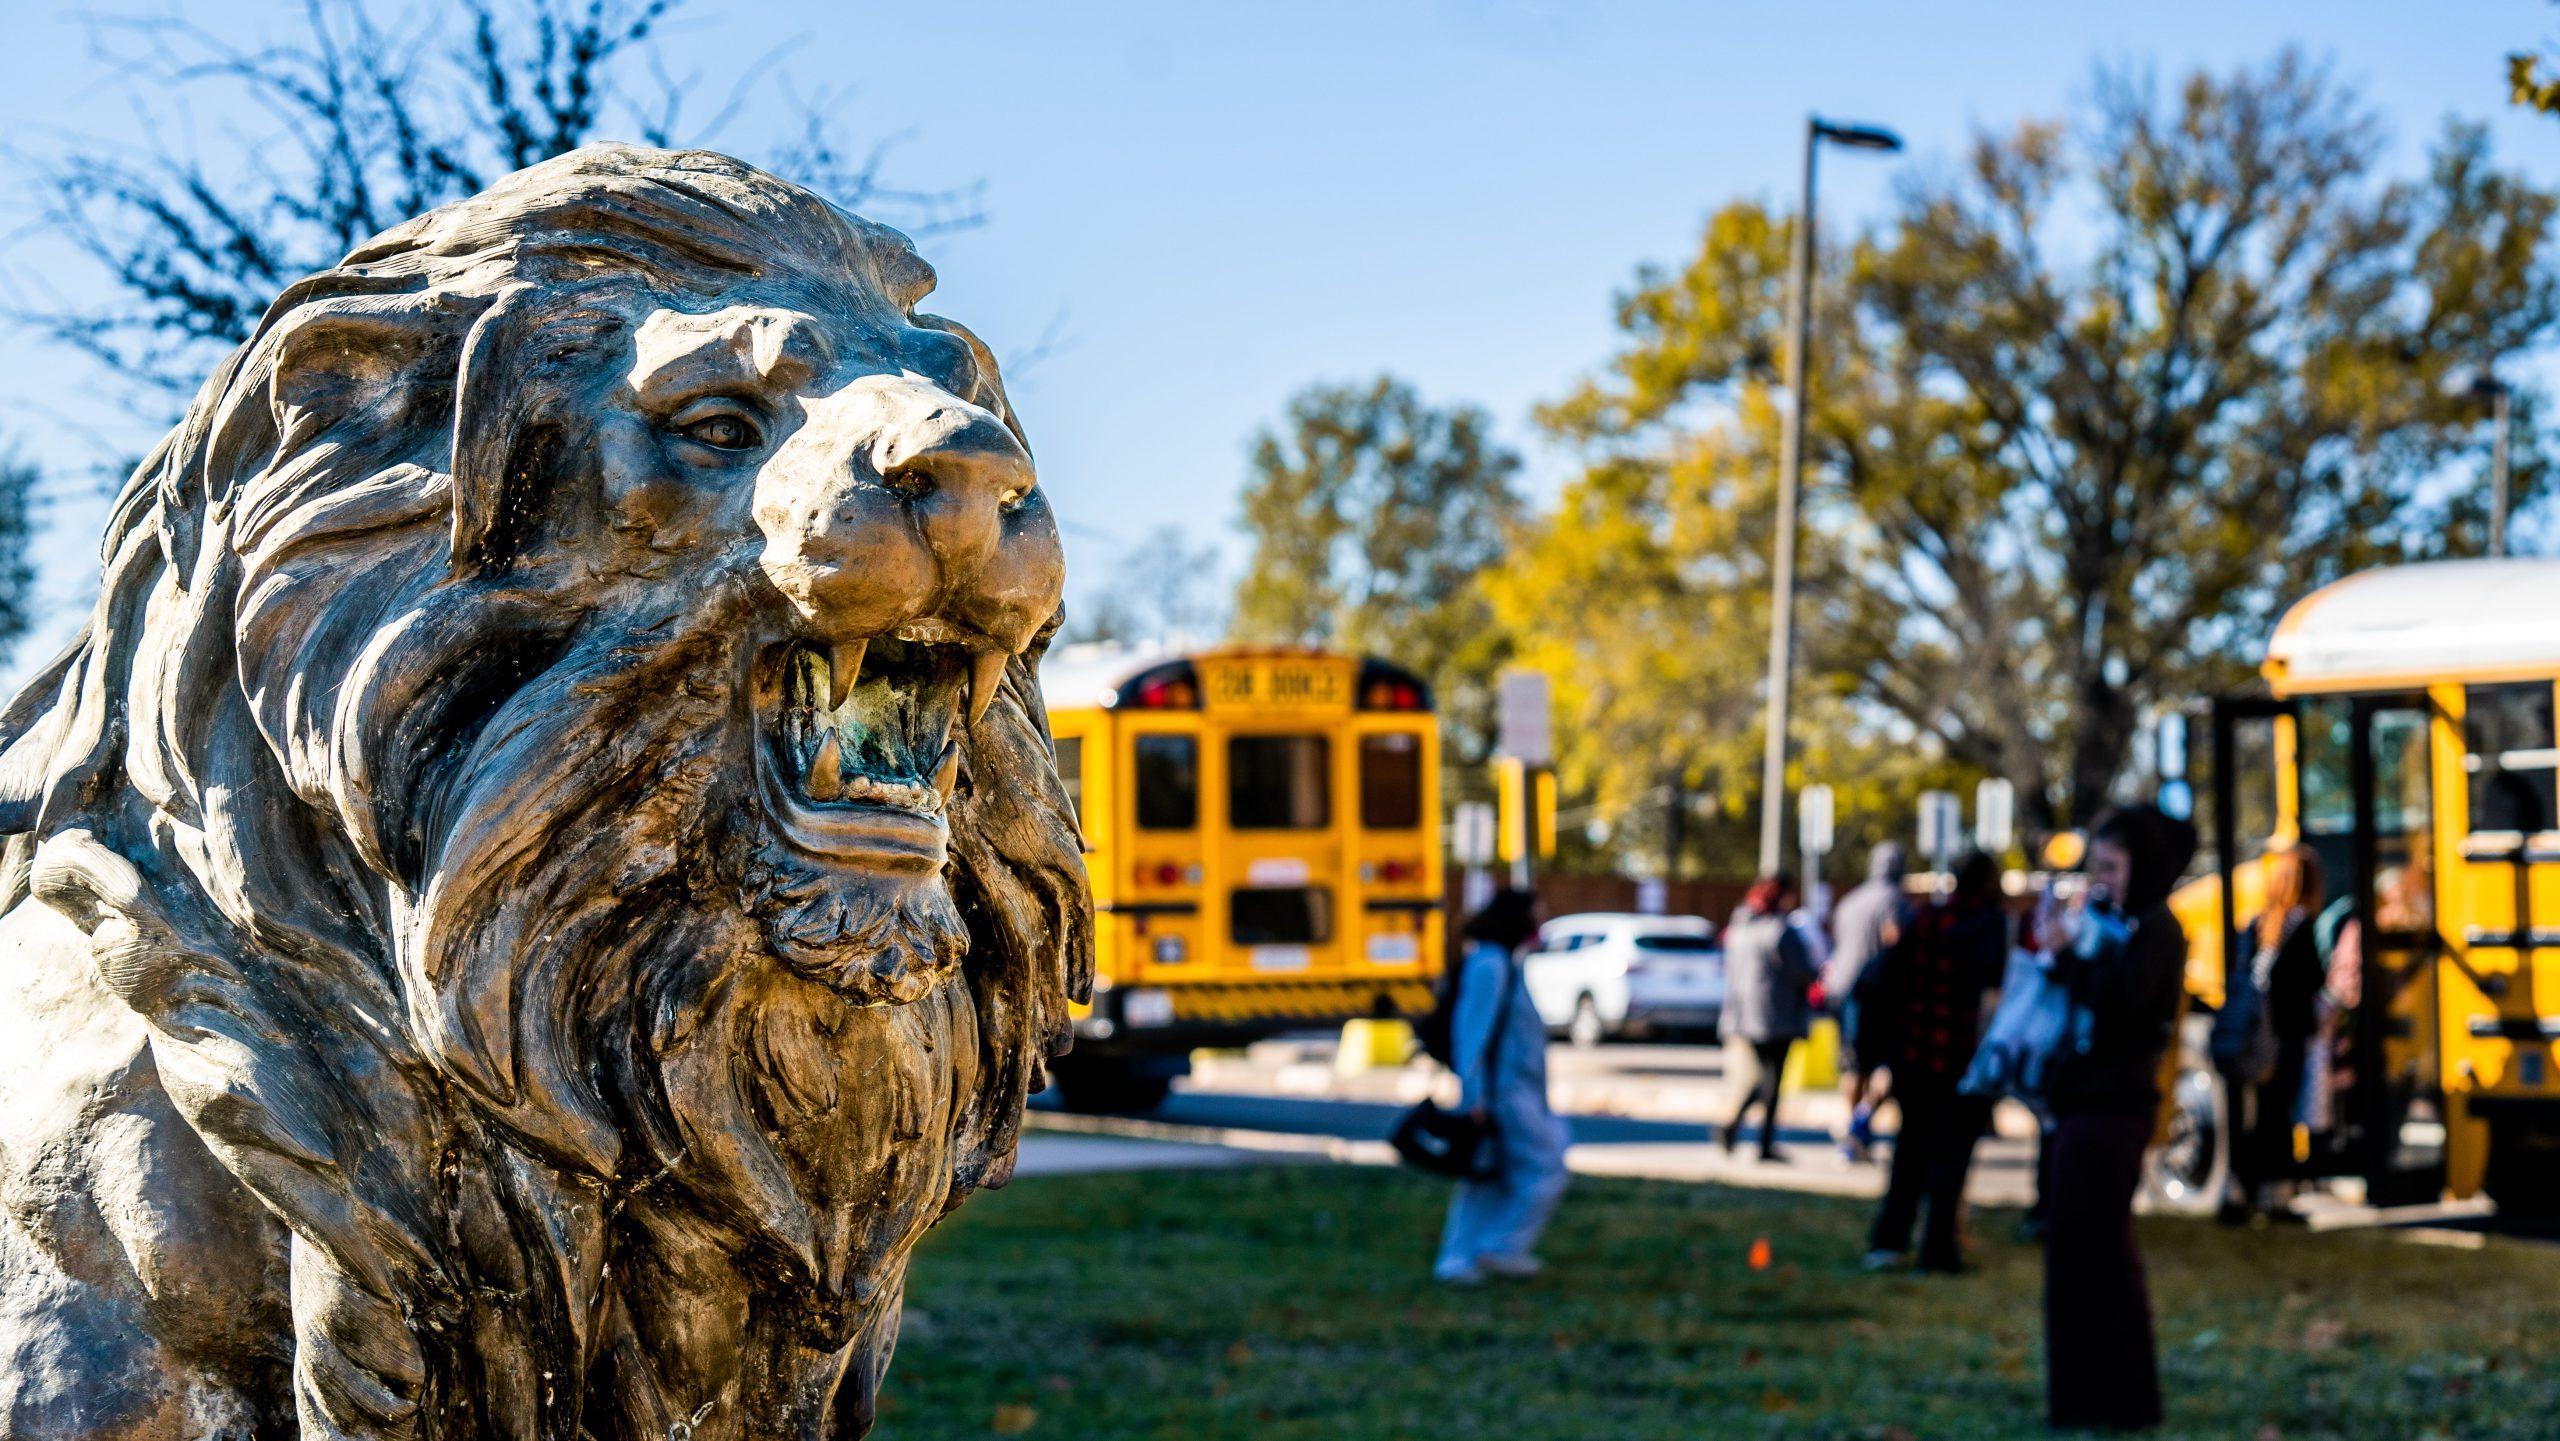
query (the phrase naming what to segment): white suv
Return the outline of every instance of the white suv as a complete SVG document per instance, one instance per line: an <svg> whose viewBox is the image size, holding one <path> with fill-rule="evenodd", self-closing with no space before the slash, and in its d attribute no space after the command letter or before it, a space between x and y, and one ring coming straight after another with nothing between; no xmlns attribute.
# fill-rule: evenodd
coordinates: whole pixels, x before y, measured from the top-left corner
<svg viewBox="0 0 2560 1441"><path fill-rule="evenodd" d="M1545 1024L1584 1048L1621 1035L1713 1034L1727 990L1723 954L1712 924L1700 917L1602 913L1556 917L1541 928L1537 948L1524 959L1524 979Z"/></svg>

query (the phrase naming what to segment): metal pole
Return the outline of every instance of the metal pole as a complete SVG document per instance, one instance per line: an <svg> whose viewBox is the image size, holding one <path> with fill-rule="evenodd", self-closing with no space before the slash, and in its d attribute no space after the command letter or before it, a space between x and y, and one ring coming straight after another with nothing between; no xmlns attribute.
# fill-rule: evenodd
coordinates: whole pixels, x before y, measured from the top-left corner
<svg viewBox="0 0 2560 1441"><path fill-rule="evenodd" d="M1784 382L1789 398L1782 441L1773 565L1773 605L1768 676L1759 869L1762 874L1775 873L1782 863L1786 789L1787 731L1790 696L1798 498L1806 392L1808 314L1815 221L1815 165L1819 136L1818 121L1807 119L1801 204L1791 252L1788 321L1789 338Z"/></svg>
<svg viewBox="0 0 2560 1441"><path fill-rule="evenodd" d="M2493 392L2493 462L2488 551L2490 555L2502 557L2507 554L2506 533L2510 483L2510 397L2508 387L2500 383Z"/></svg>

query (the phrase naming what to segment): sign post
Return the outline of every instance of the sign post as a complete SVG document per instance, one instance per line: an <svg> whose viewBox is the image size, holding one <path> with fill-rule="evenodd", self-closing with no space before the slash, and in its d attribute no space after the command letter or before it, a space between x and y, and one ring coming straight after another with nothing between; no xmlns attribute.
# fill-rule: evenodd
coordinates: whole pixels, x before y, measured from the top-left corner
<svg viewBox="0 0 2560 1441"><path fill-rule="evenodd" d="M2007 778L1985 778L1978 784L1976 795L1974 835L1977 848L1994 857L2004 855L2011 846L2014 836L2014 786Z"/></svg>
<svg viewBox="0 0 2560 1441"><path fill-rule="evenodd" d="M1553 854L1555 795L1553 765L1552 702L1549 680L1542 672L1515 668L1501 673L1497 691L1497 784L1501 804L1499 850L1510 863L1510 884L1526 890L1533 881L1536 858Z"/></svg>
<svg viewBox="0 0 2560 1441"><path fill-rule="evenodd" d="M1944 873L1951 863L1962 829L1961 802L1953 792L1932 790L1924 792L1918 797L1919 847L1922 855L1928 858L1934 871Z"/></svg>
<svg viewBox="0 0 2560 1441"><path fill-rule="evenodd" d="M1803 897L1808 909L1818 915L1822 910L1823 885L1821 879L1821 860L1831 852L1834 842L1834 801L1832 788L1826 784L1806 785L1797 795L1799 843L1803 858Z"/></svg>
<svg viewBox="0 0 2560 1441"><path fill-rule="evenodd" d="M1489 867L1497 855L1497 814L1495 805L1482 802L1465 802L1455 807L1451 831L1452 859L1462 868L1464 876L1462 902L1464 909L1471 912L1490 901L1493 888Z"/></svg>

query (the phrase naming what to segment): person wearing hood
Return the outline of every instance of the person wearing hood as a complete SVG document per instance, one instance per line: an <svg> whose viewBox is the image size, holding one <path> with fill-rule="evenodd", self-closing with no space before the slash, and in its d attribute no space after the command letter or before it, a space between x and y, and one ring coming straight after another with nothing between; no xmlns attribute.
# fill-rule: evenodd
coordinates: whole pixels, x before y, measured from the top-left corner
<svg viewBox="0 0 2560 1441"><path fill-rule="evenodd" d="M1873 1018L1862 1014L1858 989L1873 961L1891 947L1911 922L1914 910L1904 886L1908 854L1899 843L1888 841L1877 844L1870 853L1867 879L1844 895L1832 909L1831 953L1824 965L1821 986L1825 1005L1840 1023L1842 1086L1850 1117L1847 1134L1841 1139L1844 1153L1853 1161L1864 1160L1873 1142L1872 1116L1881 1099L1874 1082L1882 1048L1861 1036Z"/></svg>
<svg viewBox="0 0 2560 1441"><path fill-rule="evenodd" d="M2074 915L2079 941L2055 946L2055 972L2076 1003L2080 1039L2058 1056L2048 1095L2053 1121L2045 1228L2045 1318L2049 1424L2056 1429L2146 1430L2160 1425L2162 1410L2155 1338L2144 1270L2133 1227L2132 1204L2157 1118L2162 1058L2175 1033L2188 942L2167 900L2197 845L2193 827L2150 806L2128 806L2106 816L2092 831L2083 892Z"/></svg>

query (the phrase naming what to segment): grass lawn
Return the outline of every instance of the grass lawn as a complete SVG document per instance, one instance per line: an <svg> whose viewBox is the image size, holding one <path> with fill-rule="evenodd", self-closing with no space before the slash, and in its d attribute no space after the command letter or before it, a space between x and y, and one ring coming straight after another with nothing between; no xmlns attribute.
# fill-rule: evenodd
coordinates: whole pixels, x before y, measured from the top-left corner
<svg viewBox="0 0 2560 1441"><path fill-rule="evenodd" d="M974 1200L931 1238L913 1269L908 1328L887 1388L878 1441L1017 1435L1037 1437L1377 1441L1404 1437L1574 1441L1782 1436L1904 1441L2042 1436L2038 1254L2012 1238L2013 1213L1978 1216L1979 1270L1952 1281L1859 1273L1863 1204L1786 1193L1578 1178L1547 1241L1548 1276L1479 1292L1446 1292L1426 1278L1445 1188L1397 1170L1313 1166L1036 1178ZM2173 1435L2218 1438L2549 1438L2560 1432L2560 1249L2499 1240L2465 1251L2372 1234L2229 1233L2201 1221L2144 1222ZM1764 1236L1770 1265L1749 1265Z"/></svg>

